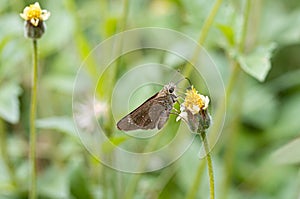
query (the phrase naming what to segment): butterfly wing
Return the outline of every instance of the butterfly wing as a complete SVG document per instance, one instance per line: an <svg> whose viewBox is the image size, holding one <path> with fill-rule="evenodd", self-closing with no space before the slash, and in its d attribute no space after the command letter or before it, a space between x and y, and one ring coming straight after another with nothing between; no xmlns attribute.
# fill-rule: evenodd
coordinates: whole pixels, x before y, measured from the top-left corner
<svg viewBox="0 0 300 199"><path fill-rule="evenodd" d="M168 111L166 106L165 105L165 97L157 97L158 93L154 95L137 108L120 120L117 124L118 129L126 131L141 129L145 130L157 128L159 129L163 127L163 126L167 120L169 115L169 111Z"/></svg>

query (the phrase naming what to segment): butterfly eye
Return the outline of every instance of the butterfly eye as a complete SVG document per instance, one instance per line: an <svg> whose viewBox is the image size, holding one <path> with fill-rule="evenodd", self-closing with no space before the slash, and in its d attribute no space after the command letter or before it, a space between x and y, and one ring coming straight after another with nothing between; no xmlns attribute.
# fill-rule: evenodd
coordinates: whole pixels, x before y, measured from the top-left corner
<svg viewBox="0 0 300 199"><path fill-rule="evenodd" d="M170 92L168 93L173 93L174 92L174 88L172 87L171 88L170 87L168 91Z"/></svg>

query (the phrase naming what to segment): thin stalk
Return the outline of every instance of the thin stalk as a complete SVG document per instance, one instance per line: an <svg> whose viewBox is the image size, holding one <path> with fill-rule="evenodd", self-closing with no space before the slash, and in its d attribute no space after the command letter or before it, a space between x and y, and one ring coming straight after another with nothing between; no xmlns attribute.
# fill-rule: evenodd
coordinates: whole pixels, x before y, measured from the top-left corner
<svg viewBox="0 0 300 199"><path fill-rule="evenodd" d="M247 0L246 1L246 5L244 15L244 20L242 29L241 38L239 45L239 52L243 52L245 50L245 46L247 33L249 20L249 16L251 7L251 2L253 1Z"/></svg>
<svg viewBox="0 0 300 199"><path fill-rule="evenodd" d="M215 192L214 179L213 168L212 161L210 153L209 145L206 136L206 132L204 131L200 131L202 132L199 132L202 139L206 155L207 164L208 170L209 179L210 195L210 199L214 199L215 197Z"/></svg>
<svg viewBox="0 0 300 199"><path fill-rule="evenodd" d="M125 31L126 29L128 16L129 10L129 0L124 0L123 10L123 14L122 19L123 19L121 23L121 31Z"/></svg>
<svg viewBox="0 0 300 199"><path fill-rule="evenodd" d="M188 62L184 67L185 72L183 73L187 76L189 76L192 70L192 65L196 63L200 49L201 49L200 46L203 45L207 37L209 31L213 23L215 16L216 16L221 5L223 0L216 0L216 1L211 10L209 15L205 21L202 28L198 39L198 43L199 45L195 50L192 57L191 62Z"/></svg>
<svg viewBox="0 0 300 199"><path fill-rule="evenodd" d="M123 65L122 53L123 51L124 36L123 33L126 29L128 16L129 11L129 7L130 1L128 0L123 0L123 10L122 17L120 21L119 28L120 36L120 40L118 40L117 47L117 51L119 56L116 60L116 62L110 69L109 67L108 74L106 74L110 77L106 79L106 84L109 86L104 88L107 94L107 101L111 101L112 94L113 93L109 92L113 90L114 83L115 85L117 75L120 69ZM107 134L110 136L113 136L113 132L114 128L110 128L115 125L115 122L113 118L112 114L109 114L107 123L108 125L108 129L111 131ZM111 50L114 51L114 49Z"/></svg>
<svg viewBox="0 0 300 199"><path fill-rule="evenodd" d="M203 45L207 37L207 35L211 26L212 26L215 16L216 16L221 5L223 0L217 0L213 6L213 7L208 17L205 21L202 28L198 41L198 44Z"/></svg>
<svg viewBox="0 0 300 199"><path fill-rule="evenodd" d="M241 113L241 109L238 107L241 107L241 104L243 100L243 93L241 92L243 88L243 80L242 76L239 76L238 81L237 79L238 86L236 89L239 94L239 98L234 100L230 103L236 105L231 109L234 114L233 118L231 121L230 131L232 131L227 136L227 141L226 141L228 148L226 148L224 156L224 165L225 169L224 178L222 185L221 195L223 199L227 198L232 173L233 169L236 150L237 143L239 134L240 127L239 120Z"/></svg>
<svg viewBox="0 0 300 199"><path fill-rule="evenodd" d="M240 109L236 109L238 110L232 111L235 113L234 118L235 118L232 124L232 132L231 132L229 141L228 148L225 153L225 176L222 187L222 194L224 199L227 197L230 180L232 172L232 162L234 162L234 158L236 147L236 142L238 139L238 130L239 126L238 125L235 121L239 119L240 113ZM241 35L241 40L240 40L238 48L240 53L243 53L245 50L246 39L249 20L250 11L251 7L251 2L250 0L246 0L246 2L244 14L244 20ZM228 87L227 92L231 93L233 86L235 83L239 74L240 69L239 66L238 62L234 60L233 63L233 76L235 77L232 77ZM238 102L236 103L240 103L242 101L241 98L244 94L240 94L240 98ZM242 81L241 83L240 81L239 85L243 85ZM228 99L228 95L227 93L227 97Z"/></svg>
<svg viewBox="0 0 300 199"><path fill-rule="evenodd" d="M30 112L30 152L29 156L30 158L31 168L30 166L31 172L30 184L29 197L31 199L35 199L37 195L36 190L36 139L36 130L35 126L36 112L36 106L37 86L37 81L38 59L37 44L37 40L33 39L33 64L32 85L31 97Z"/></svg>
<svg viewBox="0 0 300 199"><path fill-rule="evenodd" d="M1 154L3 161L3 162L7 169L10 179L11 182L14 187L17 187L17 181L18 183L15 173L15 169L13 164L9 156L7 149L7 137L6 130L4 126L4 122L1 118L0 120L0 146Z"/></svg>
<svg viewBox="0 0 300 199"><path fill-rule="evenodd" d="M116 81L116 77L118 73L118 71L123 64L122 65L123 58L122 60L122 55L124 39L124 35L122 33L118 49L120 57L116 60L116 67L113 67L110 75L111 83L110 81L112 88ZM121 33L125 31L127 26L127 21L129 12L129 8L130 0L123 0L123 8L122 19L120 22L120 29L119 29ZM120 183L116 183L114 187L115 191L115 193L119 199L122 196L123 192L121 184L122 183L121 180L122 177L120 173L116 173L115 176L115 180ZM109 123L113 124L111 126L115 125L114 122L112 115L110 115L109 118ZM111 95L112 97L111 93L108 98L109 98L109 101L111 101ZM135 190L133 189L132 189L133 191Z"/></svg>

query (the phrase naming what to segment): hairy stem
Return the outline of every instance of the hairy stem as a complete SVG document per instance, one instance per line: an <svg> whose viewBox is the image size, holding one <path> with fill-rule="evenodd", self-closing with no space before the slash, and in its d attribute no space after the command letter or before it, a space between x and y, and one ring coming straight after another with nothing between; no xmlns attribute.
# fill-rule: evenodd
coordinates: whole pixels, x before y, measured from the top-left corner
<svg viewBox="0 0 300 199"><path fill-rule="evenodd" d="M36 112L36 106L37 86L37 81L38 59L37 44L37 40L33 39L33 64L32 85L31 95L30 114L30 154L29 154L31 166L30 168L31 170L30 186L29 197L31 199L35 199L37 195L36 190L36 139L36 130L35 126Z"/></svg>
<svg viewBox="0 0 300 199"><path fill-rule="evenodd" d="M206 136L206 132L204 131L200 132L199 132L202 139L206 155L207 164L208 168L209 181L210 193L210 199L214 199L215 197L215 192L214 179L213 168L212 161L210 153L209 145Z"/></svg>

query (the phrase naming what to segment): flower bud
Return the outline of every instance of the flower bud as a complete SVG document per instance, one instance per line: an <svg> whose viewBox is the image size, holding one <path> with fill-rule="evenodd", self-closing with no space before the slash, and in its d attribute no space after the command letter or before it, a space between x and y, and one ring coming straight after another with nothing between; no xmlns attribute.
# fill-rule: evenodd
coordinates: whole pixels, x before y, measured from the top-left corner
<svg viewBox="0 0 300 199"><path fill-rule="evenodd" d="M20 15L25 21L24 29L25 29L24 35L29 38L36 39L40 38L44 33L46 29L46 26L44 22L46 20L50 17L50 12L46 10L42 10L38 2L34 3L36 4L32 4L24 8L23 13L20 14Z"/></svg>
<svg viewBox="0 0 300 199"><path fill-rule="evenodd" d="M30 22L31 21L25 21L24 26L24 36L28 38L34 39L38 39L41 38L45 31L46 27L45 23L42 21L39 22L37 26L32 25Z"/></svg>

